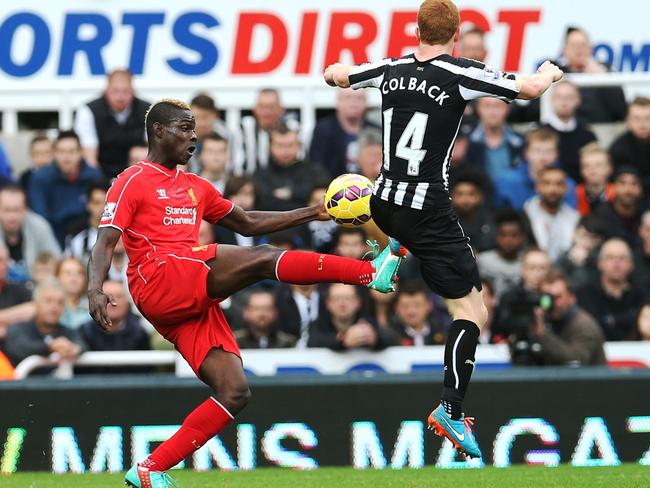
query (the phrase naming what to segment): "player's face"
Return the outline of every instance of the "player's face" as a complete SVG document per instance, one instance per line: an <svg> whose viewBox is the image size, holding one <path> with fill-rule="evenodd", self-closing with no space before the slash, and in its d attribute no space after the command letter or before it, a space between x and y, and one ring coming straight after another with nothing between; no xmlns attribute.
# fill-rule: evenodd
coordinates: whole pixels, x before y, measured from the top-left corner
<svg viewBox="0 0 650 488"><path fill-rule="evenodd" d="M563 172L557 171L548 171L541 175L537 183L537 190L542 200L549 206L555 208L560 205L566 193L567 189Z"/></svg>
<svg viewBox="0 0 650 488"><path fill-rule="evenodd" d="M573 116L580 103L580 98L579 93L576 87L568 83L562 83L555 87L552 93L551 98L553 109L556 115L561 118L569 118Z"/></svg>
<svg viewBox="0 0 650 488"><path fill-rule="evenodd" d="M32 162L35 167L41 167L47 165L52 162L54 156L53 145L50 140L41 140L32 144L30 152Z"/></svg>
<svg viewBox="0 0 650 488"><path fill-rule="evenodd" d="M168 125L163 126L161 141L161 145L164 151L169 155L171 159L184 165L188 162L196 148L197 139L197 135L195 131L195 121L192 112L188 110L182 111L178 110L178 116L172 119Z"/></svg>
<svg viewBox="0 0 650 488"><path fill-rule="evenodd" d="M624 205L630 206L636 204L642 196L642 187L637 177L630 174L623 174L618 177L615 182L615 189L616 199Z"/></svg>
<svg viewBox="0 0 650 488"><path fill-rule="evenodd" d="M627 125L634 136L640 139L646 139L650 138L650 106L644 106L632 105L629 110L629 113L627 119Z"/></svg>
<svg viewBox="0 0 650 488"><path fill-rule="evenodd" d="M587 154L581 158L581 173L585 182L589 185L598 185L603 186L606 184L611 172L611 166L605 154L603 153L590 153L592 154Z"/></svg>
<svg viewBox="0 0 650 488"><path fill-rule="evenodd" d="M426 295L422 293L414 294L403 294L399 296L396 306L396 311L399 318L404 325L418 330L422 329L426 324L427 317L431 309L431 305Z"/></svg>
<svg viewBox="0 0 650 488"><path fill-rule="evenodd" d="M14 191L4 191L0 193L0 224L5 233L16 233L21 227L27 212L25 197L22 193Z"/></svg>
<svg viewBox="0 0 650 488"><path fill-rule="evenodd" d="M547 255L542 252L529 252L526 256L522 263L522 276L524 287L530 290L538 290L544 277L547 275L550 269L550 262Z"/></svg>
<svg viewBox="0 0 650 488"><path fill-rule="evenodd" d="M482 198L481 192L472 184L468 183L459 183L454 188L452 196L453 204L457 211L461 214L466 214L474 210L481 204Z"/></svg>

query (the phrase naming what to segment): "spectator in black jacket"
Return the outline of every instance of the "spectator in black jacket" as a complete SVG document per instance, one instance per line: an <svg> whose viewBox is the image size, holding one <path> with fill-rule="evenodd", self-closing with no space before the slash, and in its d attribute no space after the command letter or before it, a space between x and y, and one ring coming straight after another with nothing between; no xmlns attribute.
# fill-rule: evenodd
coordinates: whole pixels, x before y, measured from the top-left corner
<svg viewBox="0 0 650 488"><path fill-rule="evenodd" d="M308 347L325 347L340 351L357 349L361 348L375 350L380 350L393 345L397 345L397 339L392 331L376 327L371 318L362 316L362 299L356 286L337 283L330 285L327 292L326 307L329 313L325 316L321 315L318 320L310 328Z"/></svg>
<svg viewBox="0 0 650 488"><path fill-rule="evenodd" d="M243 316L245 324L244 328L236 331L234 334L240 348L245 349L256 349L289 348L294 347L296 343L296 337L281 331L277 327L277 323L278 311L275 304L275 298L272 292L263 290L256 290L250 293L247 303L243 310Z"/></svg>
<svg viewBox="0 0 650 488"><path fill-rule="evenodd" d="M625 116L626 102L623 90L619 85L614 87L585 87L580 89L582 103L578 111L578 116L587 123L608 122L622 121ZM555 62L565 73L582 73L601 74L609 72L607 67L595 60L592 54L592 46L587 32L582 29L574 27L569 27L566 32L563 52L561 58Z"/></svg>
<svg viewBox="0 0 650 488"><path fill-rule="evenodd" d="M627 131L614 141L610 148L610 152L615 168L623 166L633 166L639 171L642 181L645 193L650 195L650 98L642 97L638 97L630 104L626 120Z"/></svg>
<svg viewBox="0 0 650 488"><path fill-rule="evenodd" d="M37 287L34 293L34 300L36 307L36 314L33 321L13 325L9 328L5 342L4 351L14 366L29 356L36 355L48 356L56 352L61 360L75 360L85 347L78 331L66 328L60 324L60 319L63 313L65 301L65 294L61 285L55 280L47 280Z"/></svg>
<svg viewBox="0 0 650 488"><path fill-rule="evenodd" d="M634 248L639 240L638 231L640 223L640 217L643 210L642 206L643 192L638 170L629 166L619 167L614 180L614 199L610 202L602 203L592 214L604 224L606 238L618 237L625 240L630 247Z"/></svg>
<svg viewBox="0 0 650 488"><path fill-rule="evenodd" d="M634 340L637 315L644 301L642 291L635 287L631 286L630 278L633 268L632 253L626 242L616 237L605 242L601 248L598 260L598 268L600 272L600 278L599 282L586 285L577 292L578 304L596 319L603 331L607 341Z"/></svg>
<svg viewBox="0 0 650 488"><path fill-rule="evenodd" d="M568 176L578 182L582 181L580 170L580 160L579 153L581 148L587 144L596 140L595 134L583 123L577 120L576 113L581 103L579 89L570 81L564 80L554 85L551 95L552 112L546 126L558 134L559 138L559 164L567 172Z"/></svg>
<svg viewBox="0 0 650 488"><path fill-rule="evenodd" d="M639 233L640 239L638 244L634 250L634 284L647 292L650 291L650 211L645 211L641 218L641 224L639 228Z"/></svg>
<svg viewBox="0 0 650 488"><path fill-rule="evenodd" d="M143 121L150 103L135 97L132 82L132 74L127 70L119 69L111 72L107 79L107 88L102 96L79 108L76 115L74 127L75 131L80 137L84 159L92 166L100 166L105 175L110 178L114 177L128 166L128 154L131 147L143 139L144 135Z"/></svg>
<svg viewBox="0 0 650 488"><path fill-rule="evenodd" d="M359 172L357 163L359 152L359 147L357 140L362 129L368 127L378 127L365 118L367 106L365 90L353 90L349 88L338 90L337 96L336 113L319 121L314 129L309 156L312 162L317 162L327 169L331 176L335 177L345 173Z"/></svg>
<svg viewBox="0 0 650 488"><path fill-rule="evenodd" d="M115 301L116 305L110 305L107 309L108 316L112 322L111 328L107 331L100 328L94 321L90 320L81 327L80 331L83 339L91 351L124 351L151 350L150 339L140 322L140 318L131 312L127 293L123 284L116 281L106 281L103 286L104 292L112 296ZM115 368L106 371L116 372Z"/></svg>
<svg viewBox="0 0 650 488"><path fill-rule="evenodd" d="M271 156L268 167L257 170L254 177L259 189L261 210L291 210L305 205L310 195L311 190L315 183L329 179L327 172L320 164L299 160L299 154L301 146L298 132L281 123L281 126L271 132L270 152Z"/></svg>
<svg viewBox="0 0 650 488"><path fill-rule="evenodd" d="M301 348L307 347L310 335L310 325L327 313L323 298L326 294L326 285L292 285L281 283L276 289L276 301L278 309L278 325L282 331L297 338L296 347Z"/></svg>

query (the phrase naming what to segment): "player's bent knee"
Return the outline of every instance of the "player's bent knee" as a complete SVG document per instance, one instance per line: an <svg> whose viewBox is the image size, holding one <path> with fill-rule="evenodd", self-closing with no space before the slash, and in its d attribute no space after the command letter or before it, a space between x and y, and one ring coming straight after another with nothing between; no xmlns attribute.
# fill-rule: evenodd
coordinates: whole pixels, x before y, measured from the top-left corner
<svg viewBox="0 0 650 488"><path fill-rule="evenodd" d="M227 407L232 414L235 415L245 408L251 397L251 393L250 389L246 383L241 384L229 389L222 394L223 399L223 403L227 405Z"/></svg>

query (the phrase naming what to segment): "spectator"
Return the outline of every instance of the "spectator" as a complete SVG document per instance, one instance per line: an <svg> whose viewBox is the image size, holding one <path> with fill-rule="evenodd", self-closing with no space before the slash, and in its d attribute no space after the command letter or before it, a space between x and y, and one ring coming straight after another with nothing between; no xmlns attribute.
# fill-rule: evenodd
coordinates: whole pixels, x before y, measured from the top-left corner
<svg viewBox="0 0 650 488"><path fill-rule="evenodd" d="M197 243L200 246L207 245L216 242L214 231L214 226L203 219L200 224L199 229Z"/></svg>
<svg viewBox="0 0 650 488"><path fill-rule="evenodd" d="M278 313L275 303L275 297L270 291L252 291L249 297L248 302L243 311L245 324L245 328L235 332L235 337L240 348L247 349L291 348L295 346L296 341L296 337L286 333L277 329L277 319Z"/></svg>
<svg viewBox="0 0 650 488"><path fill-rule="evenodd" d="M144 136L143 121L149 107L148 103L134 96L131 73L123 68L111 72L107 79L107 88L102 96L79 108L76 115L74 126L74 130L79 136L83 150L83 156L89 165L95 167L99 166L107 177L113 178L127 167L129 162L128 154L131 147L142 140Z"/></svg>
<svg viewBox="0 0 650 488"><path fill-rule="evenodd" d="M580 89L582 103L578 111L578 117L588 123L609 122L621 121L625 116L626 102L622 87L586 87ZM569 27L566 32L562 56L555 63L566 73L602 74L608 72L608 68L594 59L592 52L592 46L587 32L579 28Z"/></svg>
<svg viewBox="0 0 650 488"><path fill-rule="evenodd" d="M366 242L366 233L363 227L353 227L349 228L343 227L338 227L334 234L332 243L333 253L340 256L356 259L362 259L367 250L365 240Z"/></svg>
<svg viewBox="0 0 650 488"><path fill-rule="evenodd" d="M356 286L336 283L330 285L327 291L326 306L328 313L321 315L317 321L311 325L308 343L308 347L325 347L339 351L363 348L374 350L380 350L393 345L397 345L397 340L392 331L381 329L372 323L371 319L362 315L362 299Z"/></svg>
<svg viewBox="0 0 650 488"><path fill-rule="evenodd" d="M278 308L278 325L280 330L297 338L296 348L306 348L310 337L310 328L311 324L316 322L325 312L325 307L323 303L324 287L315 285L290 285L281 283L276 290L276 301Z"/></svg>
<svg viewBox="0 0 650 488"><path fill-rule="evenodd" d="M62 246L66 233L76 224L85 219L85 201L88 188L102 176L98 170L91 167L83 160L78 136L72 131L60 132L55 144L55 159L53 163L34 172L30 182L29 197L33 211L44 217L50 224L58 241Z"/></svg>
<svg viewBox="0 0 650 488"><path fill-rule="evenodd" d="M190 103L190 106L195 119L195 130L198 140L197 148L188 165L191 171L199 173L200 169L198 157L203 149L203 145L204 139L210 135L217 134L229 146L233 143L232 138L233 135L221 118L214 99L205 93L200 93L194 97ZM233 162L230 158L233 155L227 155L227 162Z"/></svg>
<svg viewBox="0 0 650 488"><path fill-rule="evenodd" d="M33 266L31 269L31 273L32 283L36 286L50 279L55 279L55 275L57 260L51 253L41 253L36 258Z"/></svg>
<svg viewBox="0 0 650 488"><path fill-rule="evenodd" d="M607 341L630 340L634 338L637 314L643 302L642 291L630 285L630 276L633 270L632 254L626 242L617 238L607 240L602 246L598 259L598 268L600 272L600 280L594 283L590 283L579 289L577 295L579 305L592 315L600 325Z"/></svg>
<svg viewBox="0 0 650 488"><path fill-rule="evenodd" d="M376 322L379 327L384 328L390 328L390 322L393 316L394 300L394 294L385 294L371 289L369 292L369 311L371 316Z"/></svg>
<svg viewBox="0 0 650 488"><path fill-rule="evenodd" d="M20 177L19 182L24 191L27 193L33 172L39 169L50 164L54 157L54 149L52 141L46 136L41 134L33 137L30 143L30 159L31 163L30 167L23 172Z"/></svg>
<svg viewBox="0 0 650 488"><path fill-rule="evenodd" d="M148 151L148 145L145 141L141 141L134 144L129 148L128 157L128 166L131 166L139 162L147 159Z"/></svg>
<svg viewBox="0 0 650 488"><path fill-rule="evenodd" d="M481 62L485 62L487 55L487 51L485 45L485 32L480 28L473 26L474 27L462 31L457 46L457 54L459 57L463 57L475 60Z"/></svg>
<svg viewBox="0 0 650 488"><path fill-rule="evenodd" d="M36 355L48 356L53 353L57 353L60 360L74 361L83 350L84 346L78 331L67 328L59 322L64 309L65 295L61 285L54 280L48 280L34 290L35 316L33 321L12 325L8 330L5 342L5 353L14 366L29 356Z"/></svg>
<svg viewBox="0 0 650 488"><path fill-rule="evenodd" d="M637 339L643 341L650 341L650 304L644 304L639 313L637 321Z"/></svg>
<svg viewBox="0 0 650 488"><path fill-rule="evenodd" d="M329 180L327 174L320 164L309 163L299 159L301 145L298 132L283 124L272 131L270 148L271 158L267 167L261 168L255 173L255 179L260 192L260 210L291 210L305 205L308 199L312 188L316 182Z"/></svg>
<svg viewBox="0 0 650 488"><path fill-rule="evenodd" d="M467 160L467 155L469 148L470 140L469 142L469 137L473 129L469 124L462 124L459 130L455 141L452 148L451 161L451 166L453 169L460 168L469 163ZM466 105L468 106L477 100L472 100L472 101ZM465 116L463 116L463 121L465 121Z"/></svg>
<svg viewBox="0 0 650 488"><path fill-rule="evenodd" d="M516 326L526 326L531 324L520 324L522 312L531 301L539 301L542 282L551 269L551 262L546 252L537 248L529 248L523 255L521 267L521 282L503 294L494 312L492 331L492 341L497 342L503 342L509 337Z"/></svg>
<svg viewBox="0 0 650 488"><path fill-rule="evenodd" d="M270 88L263 88L258 94L256 102L253 108L253 115L243 117L241 123L241 133L236 135L237 147L231 147L231 151L236 151L233 155L233 171L234 175L254 174L258 169L265 168L269 165L270 153L270 138L271 132L278 129L281 125L289 127L292 132L298 133L300 128L297 120L292 115L287 113L281 103L278 90Z"/></svg>
<svg viewBox="0 0 650 488"><path fill-rule="evenodd" d="M567 205L564 201L567 192L566 175L561 168L546 168L539 172L536 184L537 195L528 200L524 206L524 212L528 220L534 239L539 247L547 252L552 262L557 261L571 246L574 232L580 217L577 211Z"/></svg>
<svg viewBox="0 0 650 488"><path fill-rule="evenodd" d="M612 201L603 203L592 214L605 224L605 238L617 237L625 240L633 249L639 241L638 230L640 223L640 217L643 210L641 204L643 196L643 191L638 170L632 167L624 166L617 170L614 180L614 197Z"/></svg>
<svg viewBox="0 0 650 488"><path fill-rule="evenodd" d="M446 322L431 322L430 317L433 310L433 305L429 296L428 288L423 282L415 281L400 283L395 305L395 320L393 328L398 336L400 345L408 346L440 345L445 343L448 328L451 323L449 316Z"/></svg>
<svg viewBox="0 0 650 488"><path fill-rule="evenodd" d="M520 162L525 139L506 123L509 108L506 103L496 98L484 97L477 100L476 107L479 123L469 136L470 141L465 160L472 165L485 172L494 183L504 171L516 167Z"/></svg>
<svg viewBox="0 0 650 488"><path fill-rule="evenodd" d="M603 346L604 342L603 334L594 319L576 304L576 297L567 278L560 271L553 271L547 276L542 285L542 291L553 297L553 306L546 316L538 308L535 314L534 336L541 347L540 353L544 365L558 365L587 366L606 365L606 359Z"/></svg>
<svg viewBox="0 0 650 488"><path fill-rule="evenodd" d="M35 310L30 291L22 284L13 283L8 281L7 277L9 261L9 251L2 241L0 243L0 349L2 349L3 340L6 335L8 327L14 323L31 320L34 316Z"/></svg>
<svg viewBox="0 0 650 488"><path fill-rule="evenodd" d="M461 222L464 233L469 237L472 248L479 252L495 248L495 226L493 217L484 203L484 189L481 174L468 171L462 172L458 171L453 179L451 194L453 206Z"/></svg>
<svg viewBox="0 0 650 488"><path fill-rule="evenodd" d="M24 283L30 279L30 272L38 255L42 253L49 253L58 258L61 254L61 250L49 224L44 218L28 210L25 194L21 187L13 184L0 189L0 238L5 244L9 251L10 259L8 279L14 282Z"/></svg>
<svg viewBox="0 0 650 488"><path fill-rule="evenodd" d="M110 186L105 182L99 181L94 183L88 188L86 201L87 219L85 228L69 239L66 246L66 255L77 258L84 263L87 263L92 249L97 238L97 230L101 216L104 210L105 198Z"/></svg>
<svg viewBox="0 0 650 488"><path fill-rule="evenodd" d="M495 295L498 299L509 289L517 285L521 274L521 264L522 254L527 241L527 235L523 220L515 211L505 210L496 216L496 249L482 252L477 257L477 262L481 277L488 279L494 284Z"/></svg>
<svg viewBox="0 0 650 488"><path fill-rule="evenodd" d="M128 266L128 259L121 236L114 249L113 256L107 279L114 281L118 281L123 283L127 282L126 270Z"/></svg>
<svg viewBox="0 0 650 488"><path fill-rule="evenodd" d="M77 329L83 325L88 319L89 310L87 297L85 293L86 287L86 275L84 265L79 259L68 257L63 259L58 263L55 271L55 275L65 292L65 300L63 312L59 319L61 324L71 329Z"/></svg>
<svg viewBox="0 0 650 488"><path fill-rule="evenodd" d="M236 205L247 211L253 210L257 208L257 188L254 179L249 176L231 176L228 180L225 186L223 194L225 198L230 200ZM214 232L215 238L217 243L245 246L252 246L258 242L253 236L244 236L224 227L219 225L214 225Z"/></svg>
<svg viewBox="0 0 650 488"><path fill-rule="evenodd" d="M587 284L598 281L599 277L597 267L597 251L604 240L605 228L605 224L592 215L587 217L583 217L579 222L574 233L572 246L557 262L558 267L568 276L573 287L578 289Z"/></svg>
<svg viewBox="0 0 650 488"><path fill-rule="evenodd" d="M634 250L634 279L635 285L639 286L641 290L650 290L650 211L647 211L642 214L639 230L639 243Z"/></svg>
<svg viewBox="0 0 650 488"><path fill-rule="evenodd" d="M596 136L586 125L576 119L576 112L581 103L579 89L567 79L554 84L551 95L552 112L546 125L559 136L559 164L567 172L568 176L577 181L581 181L581 174L578 162L580 149L589 143L596 141Z"/></svg>
<svg viewBox="0 0 650 488"><path fill-rule="evenodd" d="M228 148L228 141L216 132L212 132L204 136L201 143L201 150L198 156L200 170L199 175L210 182L219 192L223 193L227 180Z"/></svg>
<svg viewBox="0 0 650 488"><path fill-rule="evenodd" d="M645 193L650 195L650 99L645 97L637 97L632 102L629 107L626 121L627 131L616 139L610 148L610 153L614 164L617 169L623 166L633 166L640 172Z"/></svg>
<svg viewBox="0 0 650 488"><path fill-rule="evenodd" d="M114 299L115 305L108 305L107 314L112 323L110 329L106 331L101 328L92 320L88 321L82 325L79 331L89 351L128 351L147 350L151 349L149 336L141 324L139 317L132 313L127 292L123 283L115 281L105 281L102 290ZM123 369L110 368L103 372L118 372L122 373L140 370L131 368Z"/></svg>
<svg viewBox="0 0 650 488"><path fill-rule="evenodd" d="M306 232L309 243L309 248L319 252L329 253L331 249L333 236L335 232L339 227L334 221L330 220L322 221L319 220L306 223L307 232ZM324 197L327 189L325 185L318 184L312 188L309 199L307 203L308 206L315 205L324 201Z"/></svg>
<svg viewBox="0 0 650 488"><path fill-rule="evenodd" d="M497 193L497 204L506 205L516 210L522 210L525 202L535 195L535 187L540 170L557 165L559 146L559 138L554 132L546 128L531 130L526 136L525 161L520 165L501 174L495 182ZM575 208L575 183L571 178L566 179L567 186L566 201L570 206Z"/></svg>
<svg viewBox="0 0 650 488"><path fill-rule="evenodd" d="M338 90L337 94L336 113L320 120L314 129L309 157L310 161L319 163L334 177L347 173L354 173L359 171L358 161L359 153L358 137L364 128L377 126L366 119L365 115L367 107L366 94L365 90L355 90L348 88Z"/></svg>
<svg viewBox="0 0 650 488"><path fill-rule="evenodd" d="M608 153L595 142L585 145L580 151L580 170L583 182L576 186L576 200L578 212L583 216L587 216L598 207L602 203L612 201L615 194L614 185L608 182L612 172L611 160Z"/></svg>
<svg viewBox="0 0 650 488"><path fill-rule="evenodd" d="M370 128L366 128L359 133L358 142L359 147L358 152L357 165L359 169L359 173L374 182L380 173L383 160L383 156L382 135L380 129Z"/></svg>

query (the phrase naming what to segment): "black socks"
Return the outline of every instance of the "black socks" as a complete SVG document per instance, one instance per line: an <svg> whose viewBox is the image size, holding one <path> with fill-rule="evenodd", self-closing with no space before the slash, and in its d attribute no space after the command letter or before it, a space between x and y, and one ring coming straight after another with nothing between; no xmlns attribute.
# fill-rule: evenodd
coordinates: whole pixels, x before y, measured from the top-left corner
<svg viewBox="0 0 650 488"><path fill-rule="evenodd" d="M462 415L462 403L474 368L475 354L480 331L476 324L467 320L455 320L450 328L445 347L444 366L444 384L441 403L446 412L454 420L460 419Z"/></svg>

